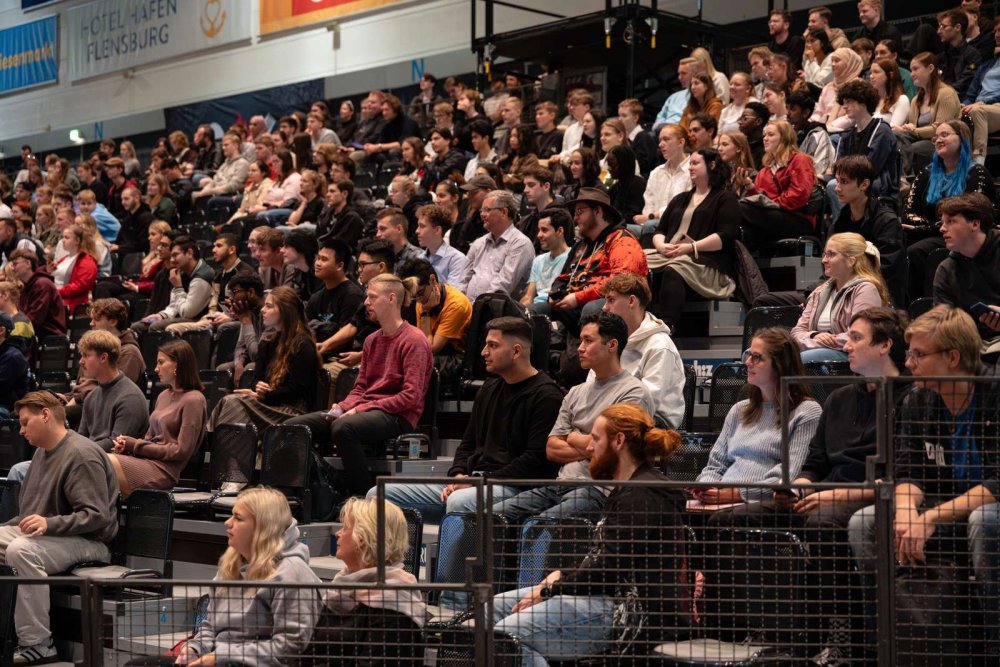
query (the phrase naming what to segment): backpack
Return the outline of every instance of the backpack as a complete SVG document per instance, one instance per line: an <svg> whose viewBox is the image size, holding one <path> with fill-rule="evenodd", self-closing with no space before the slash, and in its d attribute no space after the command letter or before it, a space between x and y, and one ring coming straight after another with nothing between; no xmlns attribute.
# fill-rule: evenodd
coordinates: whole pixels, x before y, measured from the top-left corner
<svg viewBox="0 0 1000 667"><path fill-rule="evenodd" d="M756 262L744 244L737 239L734 243L734 266L736 273L737 295L740 300L748 309L752 308L758 299L769 293L769 289Z"/></svg>
<svg viewBox="0 0 1000 667"><path fill-rule="evenodd" d="M309 481L312 501L311 521L316 522L330 521L334 518L342 505L351 495L343 473L335 468L313 448L309 453L312 459L310 469L310 477Z"/></svg>
<svg viewBox="0 0 1000 667"><path fill-rule="evenodd" d="M478 352L485 344L487 323L494 318L509 316L519 317L531 323L526 308L504 292L498 291L479 295L473 304L471 319L466 331L464 363L463 376L468 379L482 379L486 378L485 361Z"/></svg>

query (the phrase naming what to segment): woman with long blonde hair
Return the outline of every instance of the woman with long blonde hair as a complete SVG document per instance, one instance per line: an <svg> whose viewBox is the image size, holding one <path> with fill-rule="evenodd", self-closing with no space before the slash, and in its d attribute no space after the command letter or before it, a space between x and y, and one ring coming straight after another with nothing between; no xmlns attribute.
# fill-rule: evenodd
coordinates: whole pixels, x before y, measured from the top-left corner
<svg viewBox="0 0 1000 667"><path fill-rule="evenodd" d="M161 174L154 174L148 179L147 186L146 201L151 211L154 220L160 220L172 223L177 220L177 211L173 197L174 195L166 178Z"/></svg>
<svg viewBox="0 0 1000 667"><path fill-rule="evenodd" d="M137 179L141 179L143 175L141 165L138 159L134 145L131 141L125 140L119 144L119 152L120 158L125 162L124 169L126 178Z"/></svg>
<svg viewBox="0 0 1000 667"><path fill-rule="evenodd" d="M300 532L283 493L271 488L258 487L243 490L237 498L231 517L225 522L228 548L220 558L215 582L267 581L291 584L283 587L216 586L211 590L207 616L193 638L187 641L178 656L155 656L135 660L129 665L167 665L178 664L205 667L216 664L273 665L296 664L309 645L322 605L318 589L295 585L322 583L309 566L309 548L300 540Z"/></svg>
<svg viewBox="0 0 1000 667"><path fill-rule="evenodd" d="M802 361L847 361L847 354L843 348L848 339L848 331L852 317L857 313L870 308L890 305L890 298L879 268L879 252L873 244L857 233L846 232L832 235L827 241L822 258L824 272L828 279L810 294L800 319L792 330L792 335L802 351Z"/></svg>
<svg viewBox="0 0 1000 667"><path fill-rule="evenodd" d="M761 167L748 191L749 196L740 201L744 214L744 243L749 247L755 249L767 242L813 234L815 226L815 216L806 210L816 180L814 165L810 156L798 150L796 132L788 121L770 121L764 128L763 137L764 154Z"/></svg>
<svg viewBox="0 0 1000 667"><path fill-rule="evenodd" d="M310 330L302 301L294 289L288 286L279 286L266 295L261 312L262 325L273 332L261 338L254 368L254 384L252 389L237 389L218 403L212 415L209 431L220 423L253 422L261 431L269 425L279 424L293 417L301 415L312 405L320 366L315 337Z"/></svg>
<svg viewBox="0 0 1000 667"><path fill-rule="evenodd" d="M96 257L97 251L93 236L86 227L80 224L76 224L62 231L62 243L66 254L55 266L52 275L59 293L71 313L75 307L88 301L96 283L98 269Z"/></svg>
<svg viewBox="0 0 1000 667"><path fill-rule="evenodd" d="M724 73L718 71L715 67L710 54L704 47L698 47L691 51L691 57L701 64L704 69L704 73L712 80L715 93L723 105L728 105L730 101L730 82Z"/></svg>

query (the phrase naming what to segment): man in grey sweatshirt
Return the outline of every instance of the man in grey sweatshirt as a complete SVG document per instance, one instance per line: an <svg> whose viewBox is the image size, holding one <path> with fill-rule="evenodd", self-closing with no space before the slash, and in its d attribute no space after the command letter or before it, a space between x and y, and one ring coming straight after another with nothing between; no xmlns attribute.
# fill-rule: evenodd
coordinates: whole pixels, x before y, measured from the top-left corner
<svg viewBox="0 0 1000 667"><path fill-rule="evenodd" d="M97 387L88 393L84 400L81 419L78 430L79 434L97 443L105 452L110 452L116 439L120 434L142 439L148 429L149 404L143 392L118 369L117 365L121 349L120 339L109 331L93 330L85 333L78 344L82 377L97 381ZM8 480L23 481L32 462L25 461L14 465L8 473Z"/></svg>
<svg viewBox="0 0 1000 667"><path fill-rule="evenodd" d="M108 544L117 532L117 478L105 453L93 442L65 428L65 410L57 398L49 392L31 392L15 404L23 435L37 450L32 459L33 464L24 480L19 499L20 514L0 527L0 562L15 567L20 578L39 578L64 572L77 563L88 561L108 561ZM51 662L56 656L49 626L49 591L46 585L20 585L14 618L19 645L13 664L27 665Z"/></svg>

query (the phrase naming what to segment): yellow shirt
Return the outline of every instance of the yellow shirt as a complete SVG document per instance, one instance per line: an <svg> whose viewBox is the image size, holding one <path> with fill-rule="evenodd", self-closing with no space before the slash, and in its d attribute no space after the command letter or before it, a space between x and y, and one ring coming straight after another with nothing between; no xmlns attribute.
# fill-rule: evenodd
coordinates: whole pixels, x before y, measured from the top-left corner
<svg viewBox="0 0 1000 667"><path fill-rule="evenodd" d="M462 292L450 285L445 285L445 294L444 301L437 313L430 318L430 328L433 335L439 335L449 339L451 346L458 352L464 352L464 336L472 315L472 303ZM416 314L419 322L423 312L422 305L418 302L416 306Z"/></svg>

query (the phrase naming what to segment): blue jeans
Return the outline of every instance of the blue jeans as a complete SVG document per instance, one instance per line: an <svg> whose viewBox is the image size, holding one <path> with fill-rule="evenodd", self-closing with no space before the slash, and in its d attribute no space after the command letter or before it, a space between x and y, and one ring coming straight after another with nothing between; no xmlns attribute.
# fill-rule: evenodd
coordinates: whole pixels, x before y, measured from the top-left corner
<svg viewBox="0 0 1000 667"><path fill-rule="evenodd" d="M1000 633L1000 502L980 506L970 514L967 521L967 536L973 569L978 584L985 614L984 625L989 631L991 640L998 641ZM848 536L854 556L862 572L874 573L876 557L875 536L875 515L874 506L868 506L855 513L848 524Z"/></svg>
<svg viewBox="0 0 1000 667"><path fill-rule="evenodd" d="M582 517L594 519L599 516L604 506L606 497L599 486L547 486L527 490L494 505L493 512L520 517L539 515L561 518L572 517Z"/></svg>
<svg viewBox="0 0 1000 667"><path fill-rule="evenodd" d="M633 233L637 239L641 240L645 236L649 234L655 233L660 223L660 219L657 218L653 220L648 220L640 224L632 222L628 222L626 226L629 231Z"/></svg>
<svg viewBox="0 0 1000 667"><path fill-rule="evenodd" d="M610 637L613 624L614 603L612 598L603 595L583 596L559 595L516 613L511 613L512 607L535 587L530 586L500 594L494 597L493 621L497 630L517 636L521 641L523 663L530 667L543 667L548 664L547 659L567 660L603 653L603 645Z"/></svg>
<svg viewBox="0 0 1000 667"><path fill-rule="evenodd" d="M204 209L207 217L211 220L218 220L211 216L218 216L217 212L221 210L225 211L225 215L222 221L227 220L234 213L238 206L233 195L219 195L215 196L211 196L204 205Z"/></svg>
<svg viewBox="0 0 1000 667"><path fill-rule="evenodd" d="M273 208L262 212L258 216L266 221L269 226L274 227L283 223L288 219L293 211L287 208Z"/></svg>
<svg viewBox="0 0 1000 667"><path fill-rule="evenodd" d="M801 352L802 363L813 362L847 361L848 357L847 353L841 350L829 348L821 347L819 348L812 348Z"/></svg>
<svg viewBox="0 0 1000 667"><path fill-rule="evenodd" d="M420 512L426 522L439 523L445 513L466 512L473 512L477 510L477 488L471 487L457 490L450 494L445 505L441 502L440 495L447 484L396 484L388 483L386 487L386 499L400 507L415 509ZM522 490L521 487L494 485L492 489L494 502L499 502L516 495ZM375 498L377 487L374 487L367 492L367 498ZM459 482L459 479L451 479L448 484Z"/></svg>

